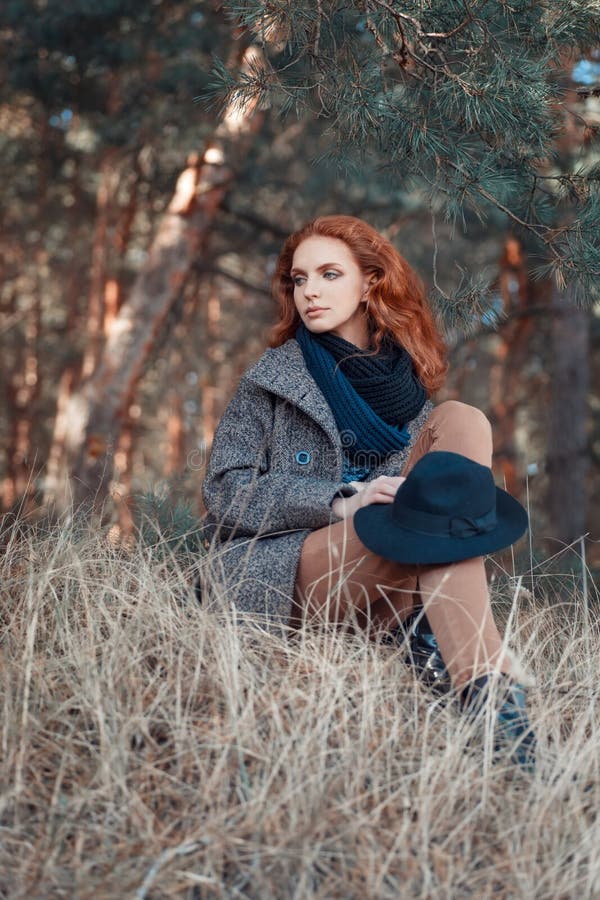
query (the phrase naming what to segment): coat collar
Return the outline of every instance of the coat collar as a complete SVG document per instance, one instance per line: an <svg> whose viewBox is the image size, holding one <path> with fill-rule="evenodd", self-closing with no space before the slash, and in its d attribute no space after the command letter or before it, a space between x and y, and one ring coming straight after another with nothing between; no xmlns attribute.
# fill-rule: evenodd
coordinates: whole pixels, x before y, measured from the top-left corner
<svg viewBox="0 0 600 900"><path fill-rule="evenodd" d="M331 438L335 445L339 444L339 431L332 412L321 391L307 369L301 349L294 337L279 346L267 349L257 362L246 372L246 377L263 388L289 401L315 420Z"/></svg>

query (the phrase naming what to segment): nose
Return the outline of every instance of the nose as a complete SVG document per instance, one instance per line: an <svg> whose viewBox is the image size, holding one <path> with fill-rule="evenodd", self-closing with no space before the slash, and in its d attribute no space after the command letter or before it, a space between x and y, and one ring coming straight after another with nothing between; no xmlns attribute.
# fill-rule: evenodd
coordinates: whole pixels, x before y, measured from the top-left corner
<svg viewBox="0 0 600 900"><path fill-rule="evenodd" d="M304 295L307 299L316 297L320 296L320 293L315 282L313 282L307 277L304 287Z"/></svg>

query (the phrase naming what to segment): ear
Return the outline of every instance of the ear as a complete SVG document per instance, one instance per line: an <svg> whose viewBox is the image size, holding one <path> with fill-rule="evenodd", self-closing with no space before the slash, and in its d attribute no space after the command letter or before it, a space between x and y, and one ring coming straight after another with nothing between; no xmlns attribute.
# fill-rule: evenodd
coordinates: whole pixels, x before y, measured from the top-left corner
<svg viewBox="0 0 600 900"><path fill-rule="evenodd" d="M369 278L365 278L363 281L363 289L361 297L361 302L367 303L369 299L369 292L372 285L376 282L376 278L373 275Z"/></svg>

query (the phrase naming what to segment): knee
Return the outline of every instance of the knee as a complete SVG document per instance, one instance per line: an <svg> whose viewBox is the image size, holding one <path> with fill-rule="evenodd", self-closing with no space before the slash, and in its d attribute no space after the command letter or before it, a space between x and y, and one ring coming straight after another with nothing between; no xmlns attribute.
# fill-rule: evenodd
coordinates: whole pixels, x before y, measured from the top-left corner
<svg viewBox="0 0 600 900"><path fill-rule="evenodd" d="M432 415L436 414L447 423L451 423L458 426L461 430L466 429L471 433L477 432L480 435L488 437L491 442L492 431L490 422L486 415L479 409L463 402L454 400L443 401L433 412Z"/></svg>

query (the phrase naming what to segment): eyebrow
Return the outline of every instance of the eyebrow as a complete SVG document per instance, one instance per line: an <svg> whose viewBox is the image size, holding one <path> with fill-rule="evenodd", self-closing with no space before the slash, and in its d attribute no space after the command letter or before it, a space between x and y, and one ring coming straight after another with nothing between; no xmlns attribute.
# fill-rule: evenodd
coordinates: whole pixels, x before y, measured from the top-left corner
<svg viewBox="0 0 600 900"><path fill-rule="evenodd" d="M325 263L318 266L317 269L319 272L332 267L333 266L337 266L338 268L342 268L342 264L335 262L328 262L330 263ZM290 275L297 273L307 274L304 271L304 270L297 267L293 267L290 271Z"/></svg>

